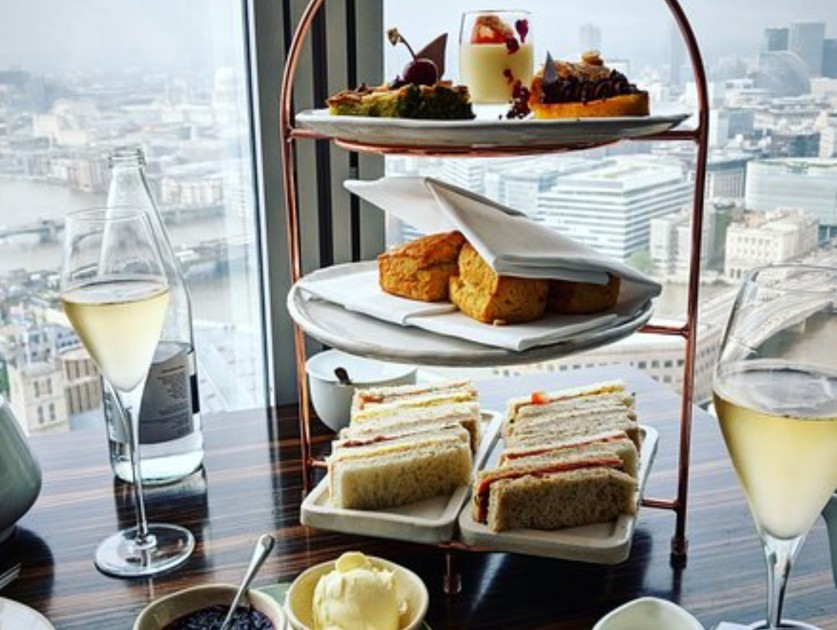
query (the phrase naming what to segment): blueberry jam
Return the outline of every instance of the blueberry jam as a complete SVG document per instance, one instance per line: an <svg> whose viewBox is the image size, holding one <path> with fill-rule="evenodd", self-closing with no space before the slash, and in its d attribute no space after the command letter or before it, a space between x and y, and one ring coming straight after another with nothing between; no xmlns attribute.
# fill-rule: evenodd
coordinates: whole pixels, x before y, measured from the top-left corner
<svg viewBox="0 0 837 630"><path fill-rule="evenodd" d="M177 619L166 625L162 630L216 630L220 628L230 607L222 605L215 605L197 611ZM273 625L269 618L259 611L252 608L238 607L229 627L230 630L275 630Z"/></svg>

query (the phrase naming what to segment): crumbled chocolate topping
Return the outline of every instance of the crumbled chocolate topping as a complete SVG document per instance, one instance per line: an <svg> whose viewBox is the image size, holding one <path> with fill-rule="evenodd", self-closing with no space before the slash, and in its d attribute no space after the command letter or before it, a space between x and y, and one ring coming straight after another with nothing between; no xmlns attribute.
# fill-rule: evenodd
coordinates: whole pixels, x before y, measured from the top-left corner
<svg viewBox="0 0 837 630"><path fill-rule="evenodd" d="M554 81L546 81L546 71L541 87L541 102L545 104L572 102L584 102L603 99L621 95L636 94L641 91L634 85L630 83L623 74L615 70L611 70L610 74L605 78L593 80L580 78L575 76L561 77L556 77Z"/></svg>

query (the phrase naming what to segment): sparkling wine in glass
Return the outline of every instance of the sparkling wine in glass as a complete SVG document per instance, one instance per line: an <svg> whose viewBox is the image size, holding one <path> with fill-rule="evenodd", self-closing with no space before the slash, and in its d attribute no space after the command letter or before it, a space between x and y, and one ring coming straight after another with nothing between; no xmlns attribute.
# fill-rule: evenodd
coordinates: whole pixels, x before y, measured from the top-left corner
<svg viewBox="0 0 837 630"><path fill-rule="evenodd" d="M768 571L767 621L754 624L751 628L815 628L807 624L782 619L783 598L792 563L807 533L837 486L837 353L834 342L837 337L837 269L797 265L759 268L745 278L733 307L714 375L714 400L724 440L746 497L763 545Z"/></svg>
<svg viewBox="0 0 837 630"><path fill-rule="evenodd" d="M147 373L160 336L169 300L169 287L156 241L146 218L141 211L129 208L110 208L72 213L66 218L61 286L61 300L66 314L81 341L116 394L116 403L120 406L129 438L137 525L114 534L101 543L96 552L96 566L106 574L122 577L150 576L173 568L186 561L194 548L194 538L188 530L176 525L148 523L145 511L138 442L138 416Z"/></svg>

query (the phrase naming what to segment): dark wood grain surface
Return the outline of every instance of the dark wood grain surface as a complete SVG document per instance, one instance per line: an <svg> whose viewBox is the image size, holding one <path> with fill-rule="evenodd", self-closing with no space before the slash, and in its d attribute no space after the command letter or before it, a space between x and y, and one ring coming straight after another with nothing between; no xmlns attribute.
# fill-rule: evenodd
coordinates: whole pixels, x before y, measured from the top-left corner
<svg viewBox="0 0 837 630"><path fill-rule="evenodd" d="M0 571L15 558L23 562L23 576L0 594L40 610L60 629L129 629L139 611L151 600L187 586L215 582L238 582L249 559L255 539L263 532L273 532L279 544L256 580L256 586L291 580L304 569L353 548L388 558L420 573L432 594L428 620L435 630L450 628L521 630L533 628L590 629L604 613L636 597L650 595L676 601L694 613L708 629L722 620L751 621L762 616L765 596L763 559L749 513L728 461L716 423L702 411L695 416L688 530L690 545L687 567L675 568L670 564L669 543L673 530L673 514L645 508L641 512L629 560L617 566L601 566L499 553L457 552L463 583L462 594L449 598L441 592L445 555L439 548L313 530L300 526L301 477L295 408L269 414L264 411L238 412L206 418L206 469L179 484L148 490L148 510L152 520L177 522L193 530L198 542L196 553L183 568L160 578L128 581L105 577L94 568L92 558L96 544L119 527L134 523L128 488L113 481L107 462L104 430L89 430L31 440L43 468L44 484L40 498L21 522L15 537L0 548ZM661 440L647 495L666 498L673 496L676 479L679 398L641 374L620 367L493 381L480 384L484 408L501 409L508 396L622 376L636 392L641 421L659 429ZM837 630L837 592L831 577L826 534L820 519L811 532L792 574L786 605L787 615L832 630ZM326 449L330 435L318 424L316 449Z"/></svg>

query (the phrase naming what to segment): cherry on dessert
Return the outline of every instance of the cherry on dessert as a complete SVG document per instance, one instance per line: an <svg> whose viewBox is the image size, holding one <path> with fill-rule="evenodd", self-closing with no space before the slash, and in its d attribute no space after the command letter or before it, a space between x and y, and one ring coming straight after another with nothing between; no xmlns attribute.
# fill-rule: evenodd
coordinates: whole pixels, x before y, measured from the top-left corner
<svg viewBox="0 0 837 630"><path fill-rule="evenodd" d="M406 64L402 72L403 80L407 83L412 83L418 85L433 85L439 81L439 74L437 65L430 59L417 57L413 49L400 33L397 28L392 28L387 31L388 40L394 46L401 42L406 46L413 59Z"/></svg>

